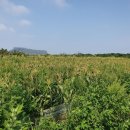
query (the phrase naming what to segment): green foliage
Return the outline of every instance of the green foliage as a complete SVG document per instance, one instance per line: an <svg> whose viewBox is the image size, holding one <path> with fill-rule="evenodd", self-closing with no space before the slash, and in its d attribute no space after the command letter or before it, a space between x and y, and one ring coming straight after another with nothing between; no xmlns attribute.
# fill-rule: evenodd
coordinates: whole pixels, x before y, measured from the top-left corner
<svg viewBox="0 0 130 130"><path fill-rule="evenodd" d="M2 121L3 123L1 124L1 128L3 128L7 130L27 130L30 125L31 127L31 122L28 120L26 115L23 110L23 104L18 104L17 100L20 98L12 97L11 98L11 99L7 101L5 98L4 101L5 99L7 103L3 102L2 105L1 109ZM27 121L29 122L26 122Z"/></svg>
<svg viewBox="0 0 130 130"><path fill-rule="evenodd" d="M40 118L40 120L38 124L34 129L37 130L59 130L64 129L64 124L63 123L59 123L54 120L53 120L49 118L43 117L45 118L41 117L43 118Z"/></svg>
<svg viewBox="0 0 130 130"><path fill-rule="evenodd" d="M95 129L99 130L116 129L129 129L130 127L130 119L129 115L130 111L130 101L129 96L126 92L125 88L118 83L115 82L110 86L101 89L99 88L102 86L93 86L94 89L92 91L90 86L88 86L88 92L90 88L91 93L89 92L87 93L86 91L86 95L82 96L76 96L74 99L73 103L73 107L72 111L70 115L69 124L69 129L79 129L77 130L84 129ZM100 92L97 91L100 89L100 91Z"/></svg>
<svg viewBox="0 0 130 130"><path fill-rule="evenodd" d="M13 55L1 57L0 64L0 129L11 130L78 130L116 130L114 129L125 130L130 129L130 63L129 59L123 58L106 58L67 56L50 56L52 55L44 56L21 56ZM64 109L63 113L60 108L53 111L53 113L49 110L53 107L59 106L63 104L70 106L62 109ZM46 110L50 111L46 114ZM56 119L54 115L57 115Z"/></svg>

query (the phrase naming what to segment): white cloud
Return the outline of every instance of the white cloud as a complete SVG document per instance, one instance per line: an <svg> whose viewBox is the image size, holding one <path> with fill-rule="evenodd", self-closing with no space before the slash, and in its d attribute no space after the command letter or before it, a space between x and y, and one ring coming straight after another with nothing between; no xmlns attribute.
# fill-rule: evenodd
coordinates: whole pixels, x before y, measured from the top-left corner
<svg viewBox="0 0 130 130"><path fill-rule="evenodd" d="M66 7L64 6L68 6L68 4L67 0L43 0L43 2L53 4L61 8Z"/></svg>
<svg viewBox="0 0 130 130"><path fill-rule="evenodd" d="M15 32L15 29L12 27L8 27L7 25L0 23L0 32L8 32L6 31L11 32Z"/></svg>
<svg viewBox="0 0 130 130"><path fill-rule="evenodd" d="M32 25L30 24L32 23L28 20L24 19L20 21L19 24L20 26L25 27Z"/></svg>
<svg viewBox="0 0 130 130"><path fill-rule="evenodd" d="M55 4L60 7L65 7L67 5L67 1L65 0L54 0Z"/></svg>
<svg viewBox="0 0 130 130"><path fill-rule="evenodd" d="M15 32L15 29L13 27L9 27L9 31L14 32Z"/></svg>
<svg viewBox="0 0 130 130"><path fill-rule="evenodd" d="M29 13L29 9L23 5L17 5L12 2L9 0L0 0L0 7L1 7L8 12L14 14L25 14Z"/></svg>
<svg viewBox="0 0 130 130"><path fill-rule="evenodd" d="M7 30L7 26L4 24L0 24L0 33L2 31L6 31Z"/></svg>

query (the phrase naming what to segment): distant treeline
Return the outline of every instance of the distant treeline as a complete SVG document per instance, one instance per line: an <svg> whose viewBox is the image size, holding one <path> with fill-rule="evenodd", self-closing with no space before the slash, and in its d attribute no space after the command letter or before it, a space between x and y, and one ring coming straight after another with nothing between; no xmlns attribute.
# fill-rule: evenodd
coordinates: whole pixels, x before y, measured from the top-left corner
<svg viewBox="0 0 130 130"><path fill-rule="evenodd" d="M121 53L112 53L98 54L87 54L77 53L79 54L74 54L75 56L82 57L123 57L130 58L130 53L123 54Z"/></svg>
<svg viewBox="0 0 130 130"><path fill-rule="evenodd" d="M21 52L15 51L13 51L11 52L6 49L2 49L4 48L0 49L0 55L2 56L9 55L13 55L22 56L26 56L26 54Z"/></svg>
<svg viewBox="0 0 130 130"><path fill-rule="evenodd" d="M81 53L71 54L66 54L62 53L64 54L54 55L57 56L66 56L64 57L69 56L83 57L117 57L130 58L130 53L123 54L121 53L111 53L97 54L88 54L90 53L85 54Z"/></svg>
<svg viewBox="0 0 130 130"><path fill-rule="evenodd" d="M123 54L121 53L112 53L98 54L88 54L79 53L75 54L60 54L55 56L70 56L85 57L123 57L130 58L130 53ZM22 53L24 52L14 51L9 51L6 49L2 49L4 48L0 49L0 54L1 56L8 55L13 55L22 56L26 56L29 54ZM45 54L45 56L49 55L51 54Z"/></svg>

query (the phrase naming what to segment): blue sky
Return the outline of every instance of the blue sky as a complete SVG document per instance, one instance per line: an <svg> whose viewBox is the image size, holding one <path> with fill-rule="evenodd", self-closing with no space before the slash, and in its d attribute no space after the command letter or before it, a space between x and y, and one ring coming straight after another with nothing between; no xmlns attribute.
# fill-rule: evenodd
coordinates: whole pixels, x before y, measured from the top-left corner
<svg viewBox="0 0 130 130"><path fill-rule="evenodd" d="M0 0L0 48L4 48L11 49L14 47L24 47L28 48L46 50L50 53L54 54L59 53L79 53L77 52L86 53L106 53L111 52L130 53L130 0Z"/></svg>

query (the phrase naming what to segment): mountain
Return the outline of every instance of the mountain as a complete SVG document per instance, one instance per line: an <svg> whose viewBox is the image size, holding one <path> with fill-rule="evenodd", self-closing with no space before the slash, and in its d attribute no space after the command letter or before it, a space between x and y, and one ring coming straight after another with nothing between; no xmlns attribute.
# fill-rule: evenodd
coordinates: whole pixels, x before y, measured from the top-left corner
<svg viewBox="0 0 130 130"><path fill-rule="evenodd" d="M43 55L48 54L46 50L37 50L24 48L19 47L15 47L10 51L13 52L20 52L31 55Z"/></svg>

